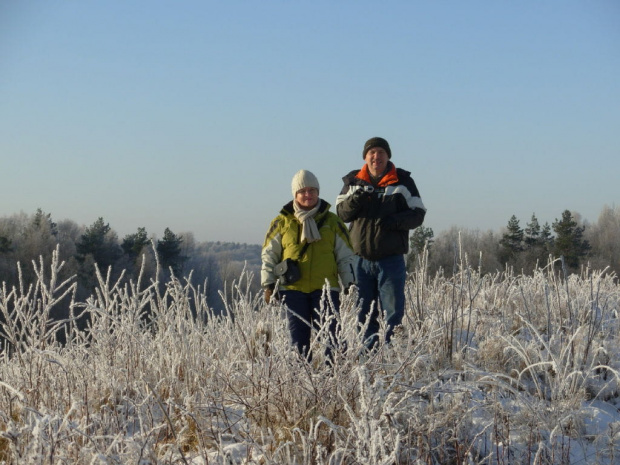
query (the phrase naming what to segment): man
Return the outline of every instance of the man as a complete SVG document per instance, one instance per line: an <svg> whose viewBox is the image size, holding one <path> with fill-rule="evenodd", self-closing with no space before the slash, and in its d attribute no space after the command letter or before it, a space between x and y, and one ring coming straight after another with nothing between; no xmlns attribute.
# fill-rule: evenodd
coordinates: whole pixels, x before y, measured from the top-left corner
<svg viewBox="0 0 620 465"><path fill-rule="evenodd" d="M406 269L404 256L409 249L409 231L423 224L426 211L417 188L409 172L395 167L391 161L391 151L387 140L375 136L366 142L363 149L364 166L359 170L352 171L343 178L344 185L336 202L337 213L345 223L349 223L352 244L355 252L359 257L356 269L356 275L361 305L359 320L363 325L369 318L365 340L370 349L376 344L381 312L385 311L387 319L386 342L390 340L397 325L401 324L404 314Z"/></svg>

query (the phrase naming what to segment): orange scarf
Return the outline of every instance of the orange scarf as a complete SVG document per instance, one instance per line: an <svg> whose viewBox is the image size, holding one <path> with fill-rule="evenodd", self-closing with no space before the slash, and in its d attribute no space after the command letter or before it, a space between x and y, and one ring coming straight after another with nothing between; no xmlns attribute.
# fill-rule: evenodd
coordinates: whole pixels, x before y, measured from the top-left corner
<svg viewBox="0 0 620 465"><path fill-rule="evenodd" d="M379 187L384 187L398 182L398 178L395 166L391 161L387 172L381 179L377 185ZM366 163L355 177L358 178L371 184L372 184L371 176L368 169L368 165Z"/></svg>

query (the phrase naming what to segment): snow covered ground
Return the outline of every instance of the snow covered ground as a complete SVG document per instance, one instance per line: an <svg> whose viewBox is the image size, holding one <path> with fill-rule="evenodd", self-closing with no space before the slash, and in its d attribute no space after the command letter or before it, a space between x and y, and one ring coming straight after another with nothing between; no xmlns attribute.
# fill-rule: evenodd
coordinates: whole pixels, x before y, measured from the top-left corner
<svg viewBox="0 0 620 465"><path fill-rule="evenodd" d="M74 282L56 283L57 263L40 265L37 287L1 290L0 299L1 328L9 343L0 354L0 464L415 464L620 464L619 365L619 333L620 289L613 276L595 270L565 277L556 264L526 276L508 272L482 276L463 262L456 277L426 276L423 267L411 276L407 289L407 314L403 327L389 345L381 344L375 352L365 354L357 326L355 295L345 297L339 317L340 331L334 366L324 363L323 348L328 342L323 331L316 332L313 362L305 362L290 347L283 305L265 306L261 295L252 294L245 275L221 293L227 304L226 315L213 314L200 287L174 279L163 286L142 282L120 285L101 276L98 293L86 302L73 302L75 314L87 310L92 317L88 331L79 331L71 321L52 323L47 317L60 298L71 298ZM70 334L65 346L54 341L55 326L66 327Z"/></svg>

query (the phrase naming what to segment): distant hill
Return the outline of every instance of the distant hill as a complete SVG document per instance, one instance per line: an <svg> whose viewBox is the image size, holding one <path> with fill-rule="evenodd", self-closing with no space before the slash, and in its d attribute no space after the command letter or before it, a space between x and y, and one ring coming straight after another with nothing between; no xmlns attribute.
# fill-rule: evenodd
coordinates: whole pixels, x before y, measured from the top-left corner
<svg viewBox="0 0 620 465"><path fill-rule="evenodd" d="M194 252L200 256L213 255L220 262L223 260L235 262L247 263L248 267L252 268L256 267L260 268L261 264L261 245L253 244L226 242L217 241L215 242L203 242L196 244Z"/></svg>

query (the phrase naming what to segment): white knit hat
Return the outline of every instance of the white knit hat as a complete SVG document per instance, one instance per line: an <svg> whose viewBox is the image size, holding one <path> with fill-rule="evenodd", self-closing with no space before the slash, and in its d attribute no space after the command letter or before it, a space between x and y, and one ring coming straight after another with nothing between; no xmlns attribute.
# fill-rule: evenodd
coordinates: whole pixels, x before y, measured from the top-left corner
<svg viewBox="0 0 620 465"><path fill-rule="evenodd" d="M311 172L306 170L299 170L294 176L292 180L292 192L294 199L298 191L304 188L311 187L315 188L318 190L320 189L318 180L315 175Z"/></svg>

